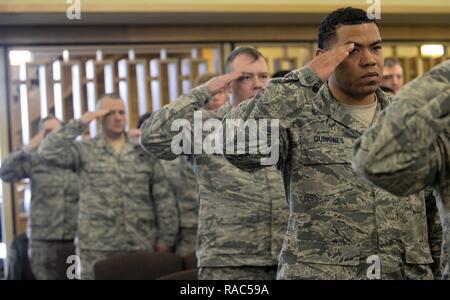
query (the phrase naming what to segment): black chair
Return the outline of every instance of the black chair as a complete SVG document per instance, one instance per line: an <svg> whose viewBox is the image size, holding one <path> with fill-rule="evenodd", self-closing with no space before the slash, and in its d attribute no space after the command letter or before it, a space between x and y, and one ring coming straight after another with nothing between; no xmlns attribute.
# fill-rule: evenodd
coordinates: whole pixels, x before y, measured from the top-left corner
<svg viewBox="0 0 450 300"><path fill-rule="evenodd" d="M185 270L192 269L196 269L197 267L197 258L195 252L183 256L183 269Z"/></svg>
<svg viewBox="0 0 450 300"><path fill-rule="evenodd" d="M135 252L137 253L121 256L113 257L97 262L94 267L95 279L100 280L153 280L168 274L174 273L183 270L183 259L179 256L173 253L161 253Z"/></svg>
<svg viewBox="0 0 450 300"><path fill-rule="evenodd" d="M177 272L167 275L158 278L158 280L198 280L198 269L188 269L190 270L186 270Z"/></svg>

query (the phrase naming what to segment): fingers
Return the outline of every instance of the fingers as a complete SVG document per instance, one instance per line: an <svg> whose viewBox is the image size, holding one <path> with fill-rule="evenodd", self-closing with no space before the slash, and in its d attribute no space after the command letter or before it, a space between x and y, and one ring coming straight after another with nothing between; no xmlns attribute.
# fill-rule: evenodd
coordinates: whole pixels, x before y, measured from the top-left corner
<svg viewBox="0 0 450 300"><path fill-rule="evenodd" d="M243 75L243 72L241 71L234 71L230 73L228 73L222 76L226 76L225 79L225 84L227 84L237 79Z"/></svg>
<svg viewBox="0 0 450 300"><path fill-rule="evenodd" d="M102 109L98 110L94 113L96 113L96 117L101 117L106 115L112 112L111 110L105 109Z"/></svg>
<svg viewBox="0 0 450 300"><path fill-rule="evenodd" d="M222 87L237 79L243 75L243 72L241 71L234 71L229 73L216 77L222 86Z"/></svg>
<svg viewBox="0 0 450 300"><path fill-rule="evenodd" d="M353 49L354 47L354 43L349 43L351 44L347 44L336 47L331 50L326 51L321 55L318 57L324 61L334 61L338 62L338 64L344 60L350 53Z"/></svg>
<svg viewBox="0 0 450 300"><path fill-rule="evenodd" d="M109 113L111 112L111 110L105 109L101 109L93 112L87 112L81 117L81 121L85 124L87 124L91 122L93 120L97 118L105 116Z"/></svg>
<svg viewBox="0 0 450 300"><path fill-rule="evenodd" d="M242 74L243 73L239 71L235 71L230 73L229 73L215 77L210 80L206 83L206 85L209 91L213 94L215 94L226 88L229 83L239 78Z"/></svg>
<svg viewBox="0 0 450 300"><path fill-rule="evenodd" d="M351 43L347 44L337 47L331 51L333 56L336 58L336 65L339 65L345 58L349 56L350 52L354 49L355 44L354 43Z"/></svg>

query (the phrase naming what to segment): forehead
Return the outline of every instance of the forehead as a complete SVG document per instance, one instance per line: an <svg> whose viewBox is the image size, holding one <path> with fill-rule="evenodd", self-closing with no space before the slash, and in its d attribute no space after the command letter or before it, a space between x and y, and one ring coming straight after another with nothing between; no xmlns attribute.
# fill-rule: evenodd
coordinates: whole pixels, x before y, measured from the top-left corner
<svg viewBox="0 0 450 300"><path fill-rule="evenodd" d="M383 71L385 73L402 73L402 69L400 65L396 64L398 65L390 66L384 66Z"/></svg>
<svg viewBox="0 0 450 300"><path fill-rule="evenodd" d="M103 101L102 105L102 109L109 109L120 110L124 110L125 106L124 107L124 102L121 100L113 99L109 98L105 98Z"/></svg>
<svg viewBox="0 0 450 300"><path fill-rule="evenodd" d="M268 67L266 62L264 58L260 57L258 60L254 61L254 59L250 56L246 54L241 54L237 56L236 57L231 64L232 70L245 72L248 73L261 73L268 72Z"/></svg>
<svg viewBox="0 0 450 300"><path fill-rule="evenodd" d="M344 44L350 41L366 46L367 46L378 40L381 40L379 29L375 23L363 23L365 24L349 25L339 25L336 30L337 42L339 44Z"/></svg>

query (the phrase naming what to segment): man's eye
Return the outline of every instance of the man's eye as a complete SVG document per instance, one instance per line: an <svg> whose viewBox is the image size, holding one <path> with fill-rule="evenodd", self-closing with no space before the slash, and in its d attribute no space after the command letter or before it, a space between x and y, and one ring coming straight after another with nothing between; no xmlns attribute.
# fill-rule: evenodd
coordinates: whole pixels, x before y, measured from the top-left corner
<svg viewBox="0 0 450 300"><path fill-rule="evenodd" d="M354 49L349 53L354 54L359 52L359 49Z"/></svg>
<svg viewBox="0 0 450 300"><path fill-rule="evenodd" d="M251 79L251 76L242 76L242 78L241 76L239 80L243 81L247 81Z"/></svg>
<svg viewBox="0 0 450 300"><path fill-rule="evenodd" d="M382 50L382 46L375 46L374 49L375 51L379 51Z"/></svg>

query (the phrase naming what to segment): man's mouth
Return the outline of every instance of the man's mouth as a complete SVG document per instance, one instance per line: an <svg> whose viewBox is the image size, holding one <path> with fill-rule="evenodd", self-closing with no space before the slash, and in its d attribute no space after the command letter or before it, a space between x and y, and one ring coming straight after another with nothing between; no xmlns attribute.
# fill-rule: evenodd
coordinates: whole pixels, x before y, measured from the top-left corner
<svg viewBox="0 0 450 300"><path fill-rule="evenodd" d="M372 79L377 78L379 77L378 73L374 72L371 72L367 73L360 77L363 79L368 78Z"/></svg>

